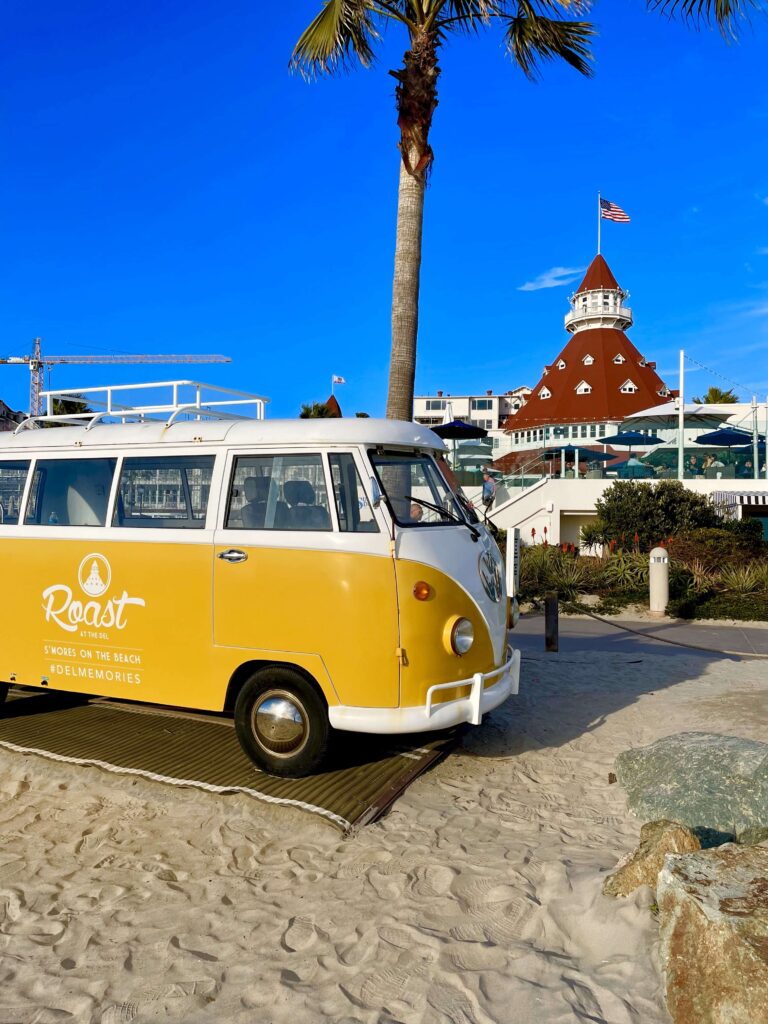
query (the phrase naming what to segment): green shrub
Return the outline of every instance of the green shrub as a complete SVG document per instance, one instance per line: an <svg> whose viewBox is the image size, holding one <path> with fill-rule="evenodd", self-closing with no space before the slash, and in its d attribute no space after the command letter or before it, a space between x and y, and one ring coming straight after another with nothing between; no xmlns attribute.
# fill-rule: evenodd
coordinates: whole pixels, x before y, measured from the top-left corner
<svg viewBox="0 0 768 1024"><path fill-rule="evenodd" d="M602 587L622 591L637 591L648 586L649 561L647 556L626 552L618 552L605 559L602 565L601 578Z"/></svg>
<svg viewBox="0 0 768 1024"><path fill-rule="evenodd" d="M717 527L695 529L673 537L669 545L670 557L688 566L697 560L707 567L714 568L729 564L742 564L746 560L764 557L768 549L768 545L763 541L760 524L756 523L759 531L756 535L752 529L738 530L723 523Z"/></svg>
<svg viewBox="0 0 768 1024"><path fill-rule="evenodd" d="M664 480L654 484L634 481L615 481L596 503L598 523L605 536L623 548L631 548L637 535L640 548L647 550L671 537L699 528L716 527L721 521L715 509L704 496L685 488L681 481Z"/></svg>
<svg viewBox="0 0 768 1024"><path fill-rule="evenodd" d="M686 619L731 619L745 621L768 621L768 595L742 595L730 593L718 593L701 598L691 596L670 601L667 614Z"/></svg>

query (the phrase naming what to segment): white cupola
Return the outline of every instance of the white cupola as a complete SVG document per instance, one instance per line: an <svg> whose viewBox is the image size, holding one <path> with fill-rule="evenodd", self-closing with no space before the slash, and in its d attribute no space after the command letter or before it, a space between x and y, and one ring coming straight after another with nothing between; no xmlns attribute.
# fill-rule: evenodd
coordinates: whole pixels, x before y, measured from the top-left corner
<svg viewBox="0 0 768 1024"><path fill-rule="evenodd" d="M612 328L623 331L632 326L632 310L624 304L629 294L619 286L603 257L599 254L592 262L580 287L570 298L571 310L565 317L565 328L573 334L583 330L595 328Z"/></svg>

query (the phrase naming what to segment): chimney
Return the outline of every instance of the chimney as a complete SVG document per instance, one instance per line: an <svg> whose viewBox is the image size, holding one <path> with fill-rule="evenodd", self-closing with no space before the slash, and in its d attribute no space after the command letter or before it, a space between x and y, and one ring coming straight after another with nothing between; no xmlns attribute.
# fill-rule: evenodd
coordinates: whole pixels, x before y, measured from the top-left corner
<svg viewBox="0 0 768 1024"><path fill-rule="evenodd" d="M438 390L437 393L437 397L441 397L443 396L443 392L442 390Z"/></svg>
<svg viewBox="0 0 768 1024"><path fill-rule="evenodd" d="M486 395L488 396L492 396L493 392L492 389L487 389L486 391Z"/></svg>

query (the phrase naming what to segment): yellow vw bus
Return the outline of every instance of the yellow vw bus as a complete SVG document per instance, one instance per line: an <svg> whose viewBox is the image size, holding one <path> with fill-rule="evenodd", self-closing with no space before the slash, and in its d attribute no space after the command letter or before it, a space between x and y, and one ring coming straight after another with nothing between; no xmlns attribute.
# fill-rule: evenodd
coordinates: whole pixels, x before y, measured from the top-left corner
<svg viewBox="0 0 768 1024"><path fill-rule="evenodd" d="M419 424L368 419L267 420L233 416L234 400L202 404L199 384L174 382L173 402L116 410L112 388L100 413L30 420L0 440L0 555L7 598L0 622L0 702L12 684L233 713L239 741L258 767L276 775L299 776L319 769L337 730L384 734L411 733L473 723L518 690L520 656L508 644L508 607L502 558L492 536L449 483L441 467L442 440ZM179 384L197 388L191 404L177 401ZM93 393L80 392L93 407Z"/></svg>

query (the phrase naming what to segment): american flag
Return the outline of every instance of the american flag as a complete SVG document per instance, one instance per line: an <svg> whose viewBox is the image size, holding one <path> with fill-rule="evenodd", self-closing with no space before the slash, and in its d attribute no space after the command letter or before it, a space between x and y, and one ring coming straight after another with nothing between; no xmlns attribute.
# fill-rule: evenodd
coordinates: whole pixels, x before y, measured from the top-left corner
<svg viewBox="0 0 768 1024"><path fill-rule="evenodd" d="M622 208L611 202L601 198L600 201L600 210L602 218L618 222L629 222L630 218Z"/></svg>

